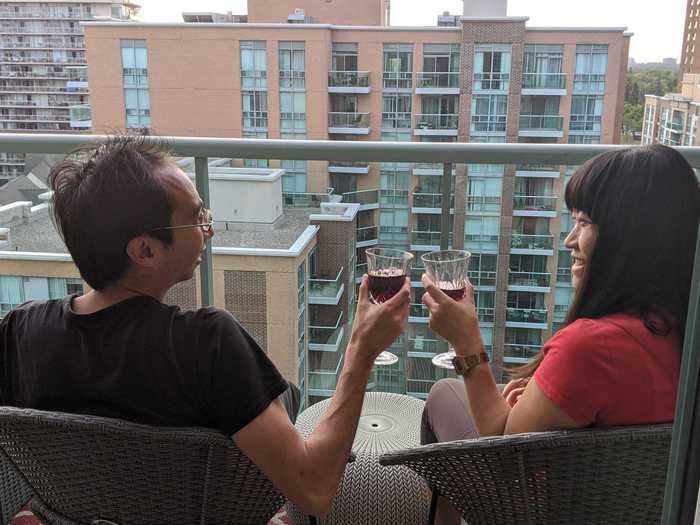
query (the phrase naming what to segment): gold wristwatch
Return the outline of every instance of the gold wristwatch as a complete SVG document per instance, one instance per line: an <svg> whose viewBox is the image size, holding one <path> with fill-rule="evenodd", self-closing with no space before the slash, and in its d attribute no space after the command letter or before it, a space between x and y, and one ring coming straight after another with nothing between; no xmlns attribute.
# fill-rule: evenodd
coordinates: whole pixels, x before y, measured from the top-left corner
<svg viewBox="0 0 700 525"><path fill-rule="evenodd" d="M456 373L465 377L469 375L472 370L481 363L488 363L490 360L488 354L482 351L481 353L468 356L469 357L459 356L455 356L452 361Z"/></svg>

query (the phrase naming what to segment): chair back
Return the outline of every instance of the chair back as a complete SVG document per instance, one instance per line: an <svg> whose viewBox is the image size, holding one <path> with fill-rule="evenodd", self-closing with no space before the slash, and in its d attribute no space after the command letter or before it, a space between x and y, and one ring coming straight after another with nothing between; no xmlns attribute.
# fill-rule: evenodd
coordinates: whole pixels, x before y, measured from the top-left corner
<svg viewBox="0 0 700 525"><path fill-rule="evenodd" d="M626 523L659 525L662 510L672 428L670 424L534 433L441 443L384 454L380 459L381 465L405 465L424 477L433 488L448 499L463 515L469 525L501 523L516 524L615 524Z"/></svg>
<svg viewBox="0 0 700 525"><path fill-rule="evenodd" d="M32 505L48 523L98 524L102 520L121 525L130 524L197 523L259 524L268 522L284 503L285 498L225 434L208 429L152 427L109 418L4 407L0 407L0 497L4 523L32 496Z"/></svg>

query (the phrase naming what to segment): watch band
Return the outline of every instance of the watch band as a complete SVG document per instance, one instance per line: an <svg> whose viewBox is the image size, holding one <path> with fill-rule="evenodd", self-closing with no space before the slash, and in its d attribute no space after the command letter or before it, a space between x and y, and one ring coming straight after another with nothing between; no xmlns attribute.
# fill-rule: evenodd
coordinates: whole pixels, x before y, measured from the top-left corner
<svg viewBox="0 0 700 525"><path fill-rule="evenodd" d="M490 360L488 355L485 351L480 353L468 356L455 356L452 361L456 373L465 377L469 375L473 369L482 363L488 363Z"/></svg>

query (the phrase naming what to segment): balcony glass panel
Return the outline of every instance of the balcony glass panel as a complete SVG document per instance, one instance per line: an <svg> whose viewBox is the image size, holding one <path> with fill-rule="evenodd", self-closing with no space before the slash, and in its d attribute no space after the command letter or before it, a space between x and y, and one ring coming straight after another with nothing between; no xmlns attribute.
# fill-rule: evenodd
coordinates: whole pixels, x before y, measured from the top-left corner
<svg viewBox="0 0 700 525"><path fill-rule="evenodd" d="M411 129L411 112L382 112L382 128L387 129L394 129L398 128L403 129Z"/></svg>
<svg viewBox="0 0 700 525"><path fill-rule="evenodd" d="M417 76L416 88L459 88L459 72L419 72Z"/></svg>
<svg viewBox="0 0 700 525"><path fill-rule="evenodd" d="M338 112L332 112L328 114L329 116L329 127L334 128L369 128L369 113L360 113Z"/></svg>
<svg viewBox="0 0 700 525"><path fill-rule="evenodd" d="M523 82L522 89L547 89L560 90L566 88L566 74L560 73L523 73Z"/></svg>
<svg viewBox="0 0 700 525"><path fill-rule="evenodd" d="M531 235L516 233L512 234L511 248L522 249L530 249L553 250L553 235Z"/></svg>
<svg viewBox="0 0 700 525"><path fill-rule="evenodd" d="M386 89L412 89L412 78L413 76L411 72L383 72L383 87Z"/></svg>
<svg viewBox="0 0 700 525"><path fill-rule="evenodd" d="M433 246L440 246L441 232L437 231L412 231L412 244L420 245ZM453 234L451 232L449 235L449 243L451 246L453 238Z"/></svg>
<svg viewBox="0 0 700 525"><path fill-rule="evenodd" d="M378 204L378 199L379 191L376 189L371 189L369 190L364 190L360 191L343 193L342 196L342 201L348 203L355 203L363 205Z"/></svg>
<svg viewBox="0 0 700 525"><path fill-rule="evenodd" d="M357 242L364 242L378 239L378 230L377 226L370 226L366 227L357 227L357 236L356 238ZM358 268L361 265L357 265Z"/></svg>
<svg viewBox="0 0 700 525"><path fill-rule="evenodd" d="M558 132L563 130L563 117L556 115L520 115L520 130L527 130L556 131Z"/></svg>
<svg viewBox="0 0 700 525"><path fill-rule="evenodd" d="M515 359L528 360L535 356L541 349L541 345L532 345L510 344L506 343L504 346L504 359L508 359L510 358Z"/></svg>
<svg viewBox="0 0 700 525"><path fill-rule="evenodd" d="M441 208L443 200L441 193L413 193L413 207L418 208ZM454 195L451 195L450 208L454 208Z"/></svg>
<svg viewBox="0 0 700 525"><path fill-rule="evenodd" d="M316 193L294 192L283 192L283 203L285 207L294 208L320 208L321 203L330 201L330 193Z"/></svg>
<svg viewBox="0 0 700 525"><path fill-rule="evenodd" d="M571 281L571 272L570 268L558 268L557 271L557 281L559 282L566 283L570 283Z"/></svg>
<svg viewBox="0 0 700 525"><path fill-rule="evenodd" d="M324 299L335 298L340 291L343 285L342 280L343 270L342 266L338 273L334 278L329 276L325 278L319 277L315 277L309 280L309 298Z"/></svg>
<svg viewBox="0 0 700 525"><path fill-rule="evenodd" d="M556 211L557 197L555 196L541 196L519 195L513 195L513 206L515 210L534 211Z"/></svg>
<svg viewBox="0 0 700 525"><path fill-rule="evenodd" d="M409 315L410 317L425 318L425 319L429 318L430 313L428 308L424 304L420 303L412 303L410 306L410 310Z"/></svg>
<svg viewBox="0 0 700 525"><path fill-rule="evenodd" d="M515 272L511 271L509 274L509 284L519 286L548 287L550 286L551 275L549 273L535 272Z"/></svg>
<svg viewBox="0 0 700 525"><path fill-rule="evenodd" d="M547 323L548 313L547 309L535 309L513 308L507 308L507 314L506 319L508 322L537 323L543 324Z"/></svg>
<svg viewBox="0 0 700 525"><path fill-rule="evenodd" d="M330 71L328 79L328 86L331 87L354 88L367 88L370 86L369 77L369 71Z"/></svg>
<svg viewBox="0 0 700 525"><path fill-rule="evenodd" d="M416 129L442 130L457 130L458 126L458 115L454 114L416 114Z"/></svg>
<svg viewBox="0 0 700 525"><path fill-rule="evenodd" d="M344 327L342 323L342 311L341 311L335 323L329 326L317 325L309 325L309 341L310 345L320 345L337 347L341 342L344 332Z"/></svg>

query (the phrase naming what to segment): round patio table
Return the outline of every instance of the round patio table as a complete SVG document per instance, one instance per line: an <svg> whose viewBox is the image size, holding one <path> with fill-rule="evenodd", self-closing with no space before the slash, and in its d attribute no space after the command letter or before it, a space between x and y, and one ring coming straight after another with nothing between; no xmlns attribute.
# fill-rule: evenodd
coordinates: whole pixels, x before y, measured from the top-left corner
<svg viewBox="0 0 700 525"><path fill-rule="evenodd" d="M404 395L376 392L368 392L365 397L356 435L353 444L355 460L347 465L330 513L324 518L316 520L318 524L330 525L385 524L405 525L426 523L429 513L431 492L423 479L405 467L383 467L378 464L378 458L383 452L420 446L420 424L424 401ZM295 426L306 439L314 429L330 404L330 399L314 404L299 415ZM290 502L287 506L288 514L296 525L313 523Z"/></svg>

